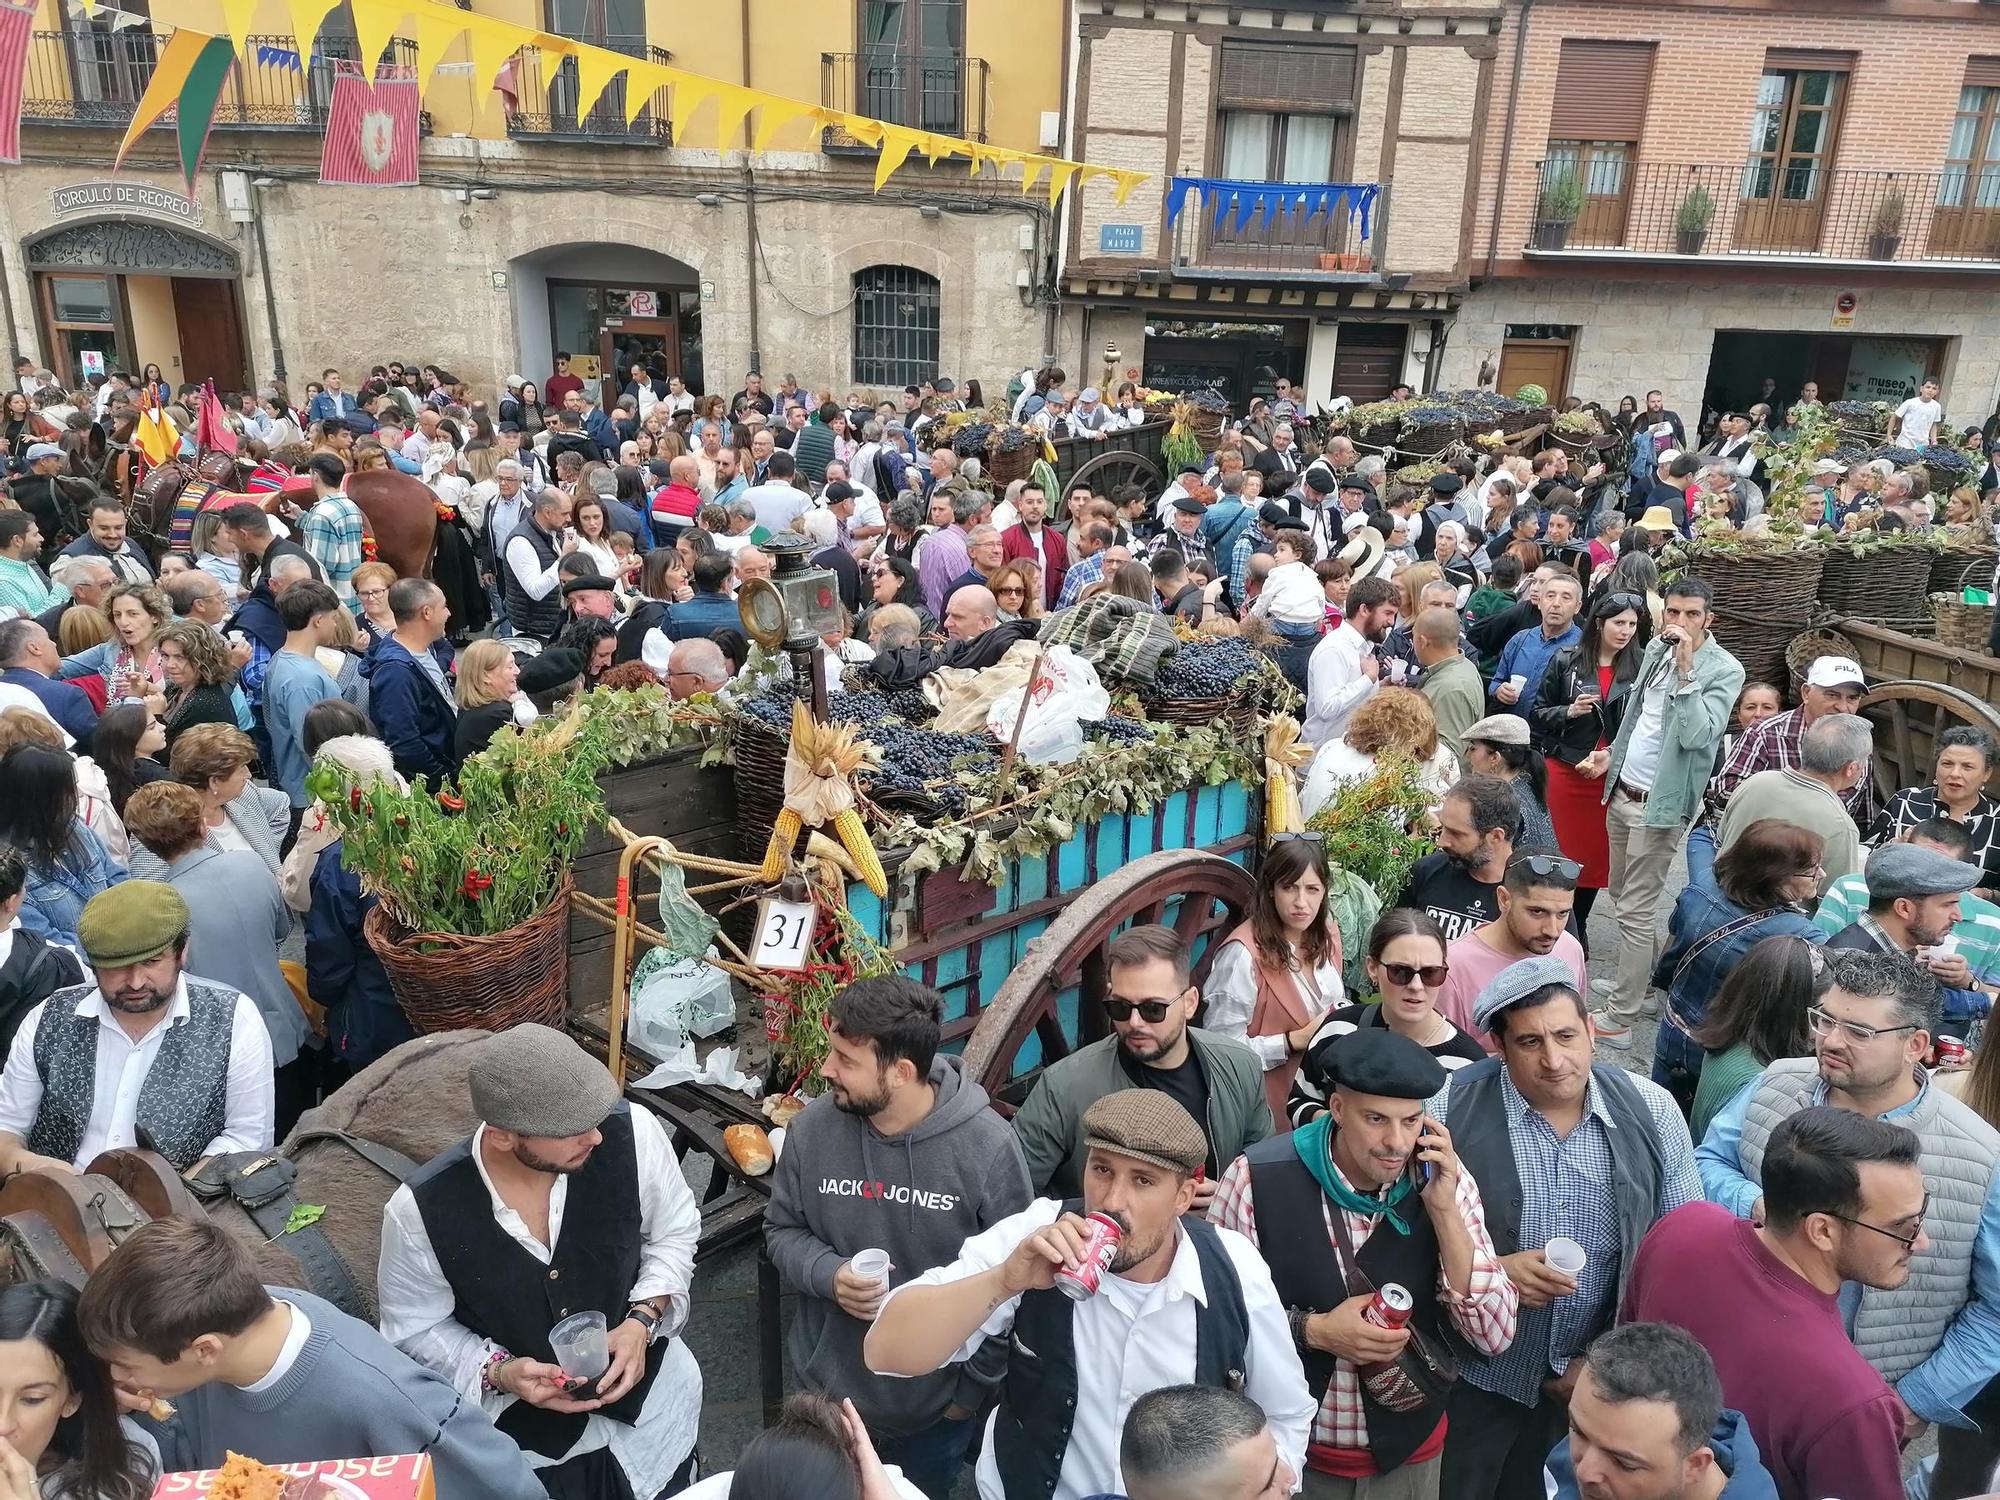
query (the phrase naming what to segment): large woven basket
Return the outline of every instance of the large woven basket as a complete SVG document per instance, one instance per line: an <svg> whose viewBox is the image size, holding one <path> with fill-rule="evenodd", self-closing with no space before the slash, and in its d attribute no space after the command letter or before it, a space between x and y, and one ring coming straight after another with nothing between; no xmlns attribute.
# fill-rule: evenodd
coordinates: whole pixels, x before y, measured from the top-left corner
<svg viewBox="0 0 2000 1500"><path fill-rule="evenodd" d="M1394 443L1400 454L1418 457L1427 457L1437 455L1461 440L1465 431L1465 423L1462 417L1455 416L1449 420L1414 426L1402 431Z"/></svg>
<svg viewBox="0 0 2000 1500"><path fill-rule="evenodd" d="M1537 426L1545 425L1553 420L1554 410L1551 406L1527 407L1517 412L1503 412L1496 423L1500 431L1510 438ZM1475 427L1490 431L1485 423L1475 423Z"/></svg>
<svg viewBox="0 0 2000 1500"><path fill-rule="evenodd" d="M1823 548L1790 552L1760 552L1734 556L1707 556L1690 566L1688 572L1712 585L1719 622L1717 634L1728 650L1742 663L1751 681L1784 682L1787 671L1786 650L1813 609L1824 561Z"/></svg>
<svg viewBox="0 0 2000 1500"><path fill-rule="evenodd" d="M789 743L788 737L745 715L739 719L733 742L739 829L743 835L745 848L755 850L759 858L769 840L784 798L784 762Z"/></svg>
<svg viewBox="0 0 2000 1500"><path fill-rule="evenodd" d="M1827 548L1818 597L1824 608L1837 614L1885 622L1897 627L1927 619L1926 590L1934 555L1920 547L1885 547L1863 553L1838 545Z"/></svg>
<svg viewBox="0 0 2000 1500"><path fill-rule="evenodd" d="M568 930L572 881L566 874L552 901L540 914L500 934L472 937L443 933L410 933L378 903L364 918L364 935L380 961L394 994L414 1028L423 1035L471 1027L497 1031L530 1021L561 1028L567 1012L569 964Z"/></svg>
<svg viewBox="0 0 2000 1500"><path fill-rule="evenodd" d="M1854 651L1853 642L1837 632L1821 629L1812 629L1799 633L1785 650L1792 698L1796 703L1801 695L1806 674L1813 661L1825 656L1853 657Z"/></svg>
<svg viewBox="0 0 2000 1500"><path fill-rule="evenodd" d="M1957 592L1932 594L1930 603L1936 622L1936 638L1941 645L1981 655L1987 654L1995 611L1992 604L1966 604Z"/></svg>
<svg viewBox="0 0 2000 1500"><path fill-rule="evenodd" d="M1957 595L1967 586L1983 589L1989 589L1993 581L1996 563L1996 549L1991 546L1949 548L1939 554L1930 566L1926 587L1929 594L1947 593Z"/></svg>
<svg viewBox="0 0 2000 1500"><path fill-rule="evenodd" d="M1024 480L1030 477L1035 463L1041 456L1039 445L1034 443L1025 444L1011 452L999 449L997 442L990 446L983 458L986 473L995 485L1004 486L1018 479Z"/></svg>

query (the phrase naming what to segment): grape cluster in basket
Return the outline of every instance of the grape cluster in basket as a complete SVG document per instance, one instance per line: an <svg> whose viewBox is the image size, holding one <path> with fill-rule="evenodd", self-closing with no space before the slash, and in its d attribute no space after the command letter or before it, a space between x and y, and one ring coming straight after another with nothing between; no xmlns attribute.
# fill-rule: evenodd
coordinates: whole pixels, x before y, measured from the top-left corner
<svg viewBox="0 0 2000 1500"><path fill-rule="evenodd" d="M1150 696L1156 699L1181 700L1236 697L1262 675L1262 658L1240 638L1223 637L1183 643L1161 666Z"/></svg>

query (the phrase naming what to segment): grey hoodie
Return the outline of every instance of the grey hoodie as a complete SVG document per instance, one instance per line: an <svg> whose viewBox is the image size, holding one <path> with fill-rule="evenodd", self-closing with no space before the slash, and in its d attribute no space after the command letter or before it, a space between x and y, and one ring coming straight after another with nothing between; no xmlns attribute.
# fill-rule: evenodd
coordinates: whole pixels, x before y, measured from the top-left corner
<svg viewBox="0 0 2000 1500"><path fill-rule="evenodd" d="M1026 1164L1012 1129L990 1107L985 1090L964 1077L960 1058L940 1055L928 1075L937 1095L931 1113L903 1135L885 1137L869 1120L842 1112L825 1096L813 1101L788 1128L763 1226L769 1255L787 1282L801 1293L789 1338L790 1360L805 1388L851 1399L877 1435L902 1436L930 1427L953 1402L976 1410L1004 1371L1004 1345L991 1340L973 1361L914 1379L884 1378L867 1371L860 1351L868 1325L844 1312L833 1299L834 1273L854 1254L869 1247L887 1251L894 1286L956 1258L965 1239L1029 1205L1031 1194Z"/></svg>

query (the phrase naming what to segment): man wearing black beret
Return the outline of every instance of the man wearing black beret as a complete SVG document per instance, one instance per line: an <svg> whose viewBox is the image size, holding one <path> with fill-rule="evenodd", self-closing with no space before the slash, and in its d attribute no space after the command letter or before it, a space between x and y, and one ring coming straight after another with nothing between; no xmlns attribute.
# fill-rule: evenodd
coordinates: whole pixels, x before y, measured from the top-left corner
<svg viewBox="0 0 2000 1500"><path fill-rule="evenodd" d="M1488 1235L1478 1185L1460 1164L1446 1128L1426 1113L1424 1101L1443 1087L1447 1072L1423 1046L1386 1028L1363 1028L1315 1055L1330 1110L1296 1131L1257 1143L1229 1166L1218 1187L1210 1217L1257 1243L1270 1267L1317 1405L1301 1492L1309 1499L1391 1493L1416 1500L1437 1495L1448 1385L1426 1357L1443 1354L1447 1329L1481 1353L1499 1353L1512 1342L1519 1303ZM1410 1315L1404 1327L1384 1328L1368 1316L1384 1288L1399 1289ZM1403 1482L1386 1488L1376 1481L1392 1473Z"/></svg>

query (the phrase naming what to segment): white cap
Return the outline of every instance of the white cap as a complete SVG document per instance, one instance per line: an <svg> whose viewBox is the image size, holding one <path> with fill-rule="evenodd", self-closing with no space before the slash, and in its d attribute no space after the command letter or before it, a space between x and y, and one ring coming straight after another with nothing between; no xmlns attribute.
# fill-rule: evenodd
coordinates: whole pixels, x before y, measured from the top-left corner
<svg viewBox="0 0 2000 1500"><path fill-rule="evenodd" d="M1669 464L1683 456L1681 450L1667 449L1658 454L1655 461L1656 465Z"/></svg>
<svg viewBox="0 0 2000 1500"><path fill-rule="evenodd" d="M1830 655L1816 658L1808 669L1805 681L1807 686L1827 688L1857 685L1865 689L1867 685L1865 675L1859 665L1850 658Z"/></svg>
<svg viewBox="0 0 2000 1500"><path fill-rule="evenodd" d="M1358 511L1347 516L1342 525L1343 535L1349 535L1358 530L1372 524L1372 518L1366 512Z"/></svg>

